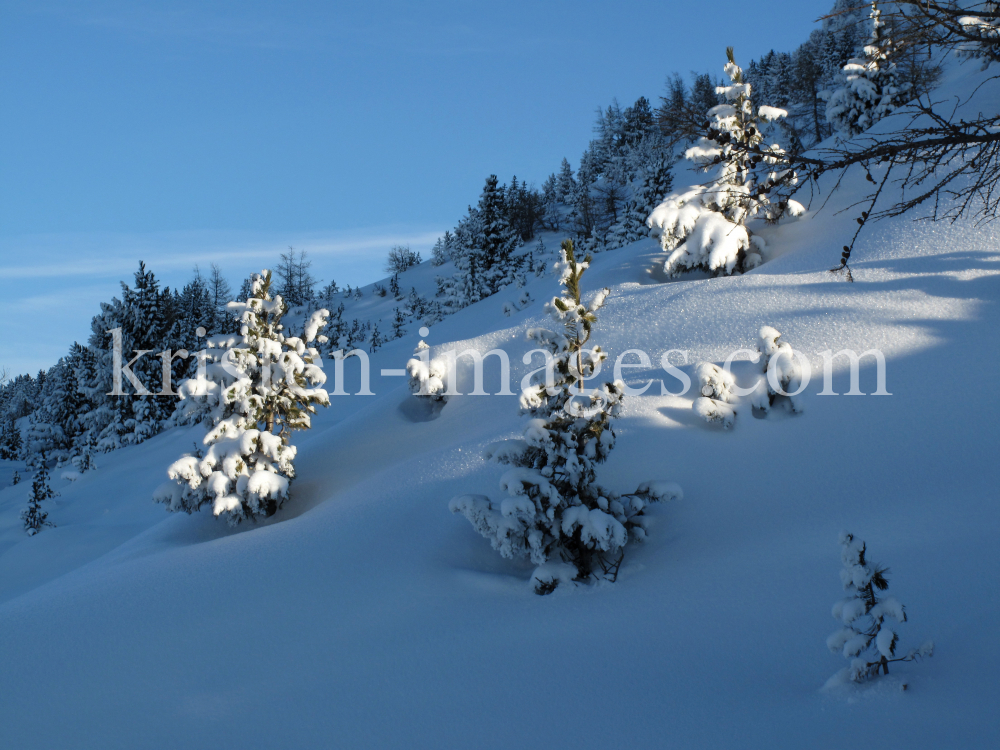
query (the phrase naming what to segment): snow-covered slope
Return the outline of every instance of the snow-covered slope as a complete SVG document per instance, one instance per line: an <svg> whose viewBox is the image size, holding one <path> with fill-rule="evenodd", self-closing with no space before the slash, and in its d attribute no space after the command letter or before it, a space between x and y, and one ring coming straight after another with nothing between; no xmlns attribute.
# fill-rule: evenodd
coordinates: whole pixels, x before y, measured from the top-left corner
<svg viewBox="0 0 1000 750"><path fill-rule="evenodd" d="M26 538L17 519L30 482L0 490L0 745L13 748L406 747L991 747L999 740L995 712L1000 651L995 635L1000 567L997 441L998 406L990 381L1000 367L1000 248L995 228L889 221L874 225L852 259L856 283L828 273L852 228L851 214L834 215L864 190L854 174L824 211L772 230L767 243L784 254L743 277L657 283L648 268L663 256L652 239L597 256L584 279L589 288L612 287L593 338L614 357L626 350L689 349L688 375L699 360L721 362L736 348L753 348L759 327L770 324L812 359L817 378L806 390L803 415L758 420L743 412L730 432L707 425L691 411L692 396L661 395L658 384L625 402L617 447L599 475L603 484L627 492L646 479L672 479L684 486L685 500L654 509L649 543L629 548L617 582L534 595L526 581L532 567L502 560L447 503L457 493L499 494L500 468L481 459L482 447L521 429L514 396L454 397L435 421L415 422L407 417L405 378L379 376L380 368L402 368L417 340L414 330L372 356L372 397L341 397L300 437L293 497L272 520L232 530L209 514L167 515L149 499L169 463L203 434L197 429L174 429L139 446L98 457L99 468L71 484L61 480L49 515L58 527ZM846 527L868 542L871 559L891 566L891 591L907 604L911 621L900 628L903 647L934 638L937 655L860 689L824 693L820 688L845 662L826 650L831 604L840 597L838 532ZM507 350L519 382L527 328L547 324L540 303L557 291L551 273L526 286L537 302L508 319L500 311L514 291L478 303L432 327L429 344ZM818 396L822 350L885 351L890 396ZM661 372L631 370L631 385L654 377L675 391L678 383ZM871 359L862 366L861 390L876 390ZM839 359L834 390L848 390L848 375ZM487 391L497 391L496 363L487 365ZM748 379L753 366L743 363L735 374Z"/></svg>

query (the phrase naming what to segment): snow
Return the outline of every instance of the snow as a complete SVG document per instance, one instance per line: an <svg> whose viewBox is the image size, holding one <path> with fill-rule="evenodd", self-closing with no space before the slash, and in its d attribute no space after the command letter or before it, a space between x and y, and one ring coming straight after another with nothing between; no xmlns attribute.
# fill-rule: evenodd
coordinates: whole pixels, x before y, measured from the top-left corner
<svg viewBox="0 0 1000 750"><path fill-rule="evenodd" d="M765 105L761 105L758 110L758 114L760 118L766 121L772 121L787 117L788 113L787 110Z"/></svg>
<svg viewBox="0 0 1000 750"><path fill-rule="evenodd" d="M876 638L876 645L880 654L887 659L892 658L895 653L895 646L898 636L890 627L883 626L880 630Z"/></svg>
<svg viewBox="0 0 1000 750"><path fill-rule="evenodd" d="M676 500L682 500L684 496L683 491L678 483L660 480L653 480L641 483L637 490L637 494L646 494L659 501Z"/></svg>
<svg viewBox="0 0 1000 750"><path fill-rule="evenodd" d="M693 409L697 414L708 422L719 423L724 428L728 430L735 424L736 412L734 408L725 402L706 397L698 397L693 404Z"/></svg>
<svg viewBox="0 0 1000 750"><path fill-rule="evenodd" d="M996 435L1000 404L994 397L970 401L955 376L988 378L1000 367L1000 236L996 227L892 220L866 227L852 257L855 284L828 272L854 228L850 214L836 215L865 189L863 175L850 173L828 206L786 225L761 229L772 257L746 276L661 282L649 270L664 254L652 239L594 256L587 282L610 288L597 331L611 361L626 349L688 350L688 363L674 366L693 377L695 362L723 362L735 349L755 350L761 325L773 326L821 372L821 351L882 349L891 396L820 396L816 381L801 395L808 409L802 418L744 419L728 432L705 425L692 408L695 392L675 397L655 386L623 401L616 448L600 471L603 485L627 493L641 477L669 476L685 488L685 502L651 506L649 540L629 548L617 582L532 594L532 564L500 557L466 520L448 513L448 502L481 507L504 469L482 458L483 448L522 430L516 397L453 397L435 421L411 422L400 408L412 396L405 378L380 377L380 368L402 368L419 340L413 331L372 355L372 396L337 396L297 438L296 477L282 510L268 520L232 529L210 513L170 514L149 499L170 464L204 435L204 428L183 426L107 455L74 482L52 477L60 496L45 505L56 527L27 538L18 519L32 482L21 464L22 483L0 482L0 651L2 744L13 748L296 747L800 747L866 744L911 748L994 747L999 649L993 626L1000 618ZM940 651L932 660L894 665L891 677L851 694L819 691L843 658L824 649L832 600L840 595L836 531L846 525L857 531L892 568L891 581L916 623L906 632L934 637ZM435 357L446 344L508 351L515 384L532 366L521 364L527 330L546 324L540 304L504 318L500 294L444 319L426 337ZM401 274L401 284L431 294L435 270L427 264ZM663 370L628 370L629 385L657 379L678 390ZM527 281L536 300L558 292L552 274ZM347 316L392 308L366 291ZM741 385L762 374L745 354L732 367ZM862 362L861 391L876 391L874 363ZM834 391L848 390L847 363L835 362ZM359 378L354 357L346 372L345 392L357 394ZM568 584L575 571L546 567L535 572ZM499 391L496 363L486 366L486 392ZM981 93L977 108L996 107L996 88ZM458 390L471 391L472 371L462 365ZM15 467L0 461L0 480Z"/></svg>

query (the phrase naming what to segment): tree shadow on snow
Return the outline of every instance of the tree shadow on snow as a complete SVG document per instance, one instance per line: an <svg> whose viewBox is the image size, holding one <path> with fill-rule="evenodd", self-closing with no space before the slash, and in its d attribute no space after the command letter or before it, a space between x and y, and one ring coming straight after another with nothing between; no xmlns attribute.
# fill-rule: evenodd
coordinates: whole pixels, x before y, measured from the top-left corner
<svg viewBox="0 0 1000 750"><path fill-rule="evenodd" d="M433 401L428 397L411 398L407 397L400 403L398 408L401 414L408 420L415 423L432 421L439 418L444 407L445 403L441 401Z"/></svg>

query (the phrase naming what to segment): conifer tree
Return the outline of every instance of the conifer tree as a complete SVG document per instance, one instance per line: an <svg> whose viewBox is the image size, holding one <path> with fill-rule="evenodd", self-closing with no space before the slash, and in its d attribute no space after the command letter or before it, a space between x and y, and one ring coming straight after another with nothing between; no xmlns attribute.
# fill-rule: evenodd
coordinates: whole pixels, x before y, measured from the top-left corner
<svg viewBox="0 0 1000 750"><path fill-rule="evenodd" d="M595 154L593 149L588 148L581 157L581 161L577 174L573 192L569 200L569 204L571 208L568 218L570 226L580 240L590 238L594 235L598 219L598 207L594 194L594 185L598 181L600 173L599 157Z"/></svg>
<svg viewBox="0 0 1000 750"><path fill-rule="evenodd" d="M406 322L406 317L398 307L395 309L392 327L392 338L395 339L401 338L405 333L404 326Z"/></svg>
<svg viewBox="0 0 1000 750"><path fill-rule="evenodd" d="M47 520L48 513L41 508L41 503L59 495L49 487L49 477L44 456L42 456L37 468L28 497L28 506L20 514L25 530L29 536L35 535L45 526L53 527L53 523Z"/></svg>
<svg viewBox="0 0 1000 750"><path fill-rule="evenodd" d="M863 49L864 57L850 59L841 71L833 91L827 93L826 119L843 137L851 137L859 134L905 103L910 84L900 80L893 57L895 53L895 45L885 32L885 27L877 2L872 2L869 20L870 37Z"/></svg>
<svg viewBox="0 0 1000 750"><path fill-rule="evenodd" d="M350 349L354 348L355 344L359 339L360 333L360 328L359 321L353 318L351 327L347 329L346 338L346 343L343 348L346 349Z"/></svg>
<svg viewBox="0 0 1000 750"><path fill-rule="evenodd" d="M81 453L72 458L72 463L75 469L81 474L97 468L93 458L92 446L86 445L82 449Z"/></svg>
<svg viewBox="0 0 1000 750"><path fill-rule="evenodd" d="M331 280L323 289L320 295L320 297L325 305L327 305L329 309L333 308L334 297L340 290L335 280Z"/></svg>
<svg viewBox="0 0 1000 750"><path fill-rule="evenodd" d="M377 352L379 348L383 345L384 341L381 334L378 329L378 324L376 323L374 327L370 343L370 352L373 353Z"/></svg>
<svg viewBox="0 0 1000 750"><path fill-rule="evenodd" d="M20 431L13 419L5 421L0 436L0 459L13 461L21 459L22 447L22 440Z"/></svg>
<svg viewBox="0 0 1000 750"><path fill-rule="evenodd" d="M427 301L417 293L415 287L411 287L411 291L407 298L407 308L410 315L417 317L422 316L425 312Z"/></svg>
<svg viewBox="0 0 1000 750"><path fill-rule="evenodd" d="M38 455L45 453L59 461L65 461L81 431L79 417L85 406L85 399L78 389L75 375L65 358L61 358L47 373L37 398L37 407L30 417L26 448L28 453Z"/></svg>
<svg viewBox="0 0 1000 750"><path fill-rule="evenodd" d="M606 244L608 249L619 248L648 236L649 232L645 222L649 214L638 207L637 201L629 200L624 203L621 221L610 228Z"/></svg>
<svg viewBox="0 0 1000 750"><path fill-rule="evenodd" d="M776 222L787 213L797 215L803 211L802 206L784 196L773 202L768 194L782 186L794 184L796 177L791 171L767 171L774 162L773 154L784 154L779 145L763 145L765 123L787 116L787 111L765 106L754 109L750 84L745 82L742 69L735 63L732 48L727 48L729 60L724 69L731 83L716 90L727 100L709 110L706 136L686 152L686 158L703 167L711 176L710 181L682 193L670 195L649 217L648 224L660 232L661 247L670 254L664 264L664 271L669 277L694 268L725 275L746 271L760 264L764 242L759 235L752 234L746 226L746 221L758 215L770 222Z"/></svg>
<svg viewBox="0 0 1000 750"><path fill-rule="evenodd" d="M450 260L450 256L447 249L446 237L439 237L432 249L431 260L432 265L437 267L442 265ZM450 232L446 232L446 235L450 235Z"/></svg>
<svg viewBox="0 0 1000 750"><path fill-rule="evenodd" d="M793 413L801 413L803 409L800 397L796 395L788 395L800 390L803 374L793 349L787 342L781 340L781 333L769 326L763 326L759 332L758 351L762 354L761 365L764 376L759 382L756 389L751 395L751 402L754 407L767 413L777 401L784 400Z"/></svg>
<svg viewBox="0 0 1000 750"><path fill-rule="evenodd" d="M169 336L171 348L184 349L190 352L195 352L201 348L202 338L198 333L221 333L226 321L216 306L213 296L229 287L220 276L213 281L219 287L213 291L205 280L196 269L195 278L182 289L176 301L177 315ZM185 376L192 360L179 359L174 362L173 381L178 382ZM213 266L213 273L217 273L217 266ZM161 348L165 348L168 342L164 342Z"/></svg>
<svg viewBox="0 0 1000 750"><path fill-rule="evenodd" d="M169 480L157 489L154 499L167 505L169 511L192 512L211 502L215 516L226 515L230 524L271 515L283 504L295 474L293 463L297 451L290 438L295 430L309 429L316 405L329 406L329 398L322 386L326 377L319 365L320 355L313 345L327 320L328 310L316 310L306 322L302 336L286 336L281 321L287 309L280 295L271 296L272 273L265 271L253 277L249 296L245 302L232 302L229 307L241 314L241 336L226 353L228 378L206 392L207 412L203 420L209 426L203 458L189 453L168 467Z"/></svg>
<svg viewBox="0 0 1000 750"><path fill-rule="evenodd" d="M641 172L635 192L634 200L639 211L644 214L644 222L669 193L672 186L672 173L669 159L665 154L660 154L645 165Z"/></svg>
<svg viewBox="0 0 1000 750"><path fill-rule="evenodd" d="M628 539L640 540L645 537L646 520L643 514L648 502L682 496L679 488L672 483L646 482L632 495L621 496L596 484L596 466L607 458L616 441L611 422L620 409L623 383L618 382L587 390L584 385L607 355L597 346L588 345L596 318L609 292L603 288L587 306L582 302L580 280L591 259L577 262L571 240L562 245L562 260L556 268L564 291L545 308L563 330L530 329L529 337L551 355L550 366L534 374L534 384L521 394L522 411L530 417L522 440L509 441L487 452L495 461L512 465L500 482L511 497L497 504L482 495L465 495L451 500L451 511L465 515L504 557L528 557L538 566L532 578L536 593L550 593L559 583L604 575L614 580Z"/></svg>
<svg viewBox="0 0 1000 750"><path fill-rule="evenodd" d="M901 623L908 621L904 606L894 597L879 594L888 590L887 568L871 564L866 558L867 549L865 543L846 531L840 534L843 568L841 572L841 581L849 596L833 605L832 615L844 626L827 638L827 646L834 653L839 652L852 661L845 674L851 681L860 682L876 677L880 671L889 675L889 664L893 662L909 661L933 655L934 644L930 641L902 655L897 653L898 635L889 620Z"/></svg>
<svg viewBox="0 0 1000 750"><path fill-rule="evenodd" d="M12 486L16 485L20 483L21 479L19 472L15 470L12 476Z"/></svg>
<svg viewBox="0 0 1000 750"><path fill-rule="evenodd" d="M481 246L478 254L479 266L477 270L482 276L491 294L497 291L503 284L508 274L513 251L522 243L507 219L507 206L503 188L498 185L498 178L491 174L487 179L478 206L478 214L482 230Z"/></svg>
<svg viewBox="0 0 1000 750"><path fill-rule="evenodd" d="M568 204L572 196L575 192L576 186L572 168L568 160L564 157L561 164L559 173L556 179L556 198L560 203Z"/></svg>
<svg viewBox="0 0 1000 750"><path fill-rule="evenodd" d="M113 450L122 446L141 442L159 432L161 425L169 416L176 404L173 396L156 394L162 389L162 360L154 354L172 346L169 335L174 323L169 314L173 307L169 289L161 289L155 275L140 261L138 270L134 276L134 288L122 283L122 299L102 304L102 313L92 320L91 348L96 352L95 372L98 378L83 391L99 402L99 411L90 422L103 425L100 434L102 450ZM132 371L149 394L128 393L129 383L122 383L126 390L124 395L108 395L113 389L111 379L113 368L111 343L114 329L119 329L122 355L127 361L133 352L148 351L131 367Z"/></svg>
<svg viewBox="0 0 1000 750"><path fill-rule="evenodd" d="M425 402L429 408L431 415L438 415L448 400L446 390L447 362L440 358L431 359L429 346L421 339L415 348L413 357L407 361L406 369L409 376L409 388L412 394L418 399Z"/></svg>
<svg viewBox="0 0 1000 750"><path fill-rule="evenodd" d="M327 353L343 347L343 339L347 330L343 318L343 314L346 308L344 304L340 303L332 312L328 324L329 335L328 340L325 346L321 346L321 350Z"/></svg>
<svg viewBox="0 0 1000 750"><path fill-rule="evenodd" d="M736 382L731 372L712 363L698 363L695 369L695 375L699 382L699 396L695 400L692 407L696 413L708 422L720 423L725 429L729 429L735 424L736 412L731 404L737 400L733 391Z"/></svg>
<svg viewBox="0 0 1000 750"><path fill-rule="evenodd" d="M124 314L120 300L113 298L110 303L100 302L100 312L91 319L91 332L84 356L79 356L76 363L77 384L93 406L80 418L87 432L98 437L98 449L104 452L116 449L122 444L121 434L124 430L124 423L130 416L131 409L126 399L112 395L113 354L110 346L112 339L108 332L122 327L122 354L131 351L131 343L121 322Z"/></svg>
<svg viewBox="0 0 1000 750"><path fill-rule="evenodd" d="M75 342L70 349L68 359L76 381L77 391L82 395L84 402L77 417L81 431L76 440L76 447L82 444L91 444L95 450L100 450L100 436L109 418L110 412L108 405L110 398L105 390L100 390L100 385L105 381L98 369L98 362L102 355L90 345L85 346ZM93 334L90 339L91 345L96 338ZM92 320L92 331L95 326Z"/></svg>

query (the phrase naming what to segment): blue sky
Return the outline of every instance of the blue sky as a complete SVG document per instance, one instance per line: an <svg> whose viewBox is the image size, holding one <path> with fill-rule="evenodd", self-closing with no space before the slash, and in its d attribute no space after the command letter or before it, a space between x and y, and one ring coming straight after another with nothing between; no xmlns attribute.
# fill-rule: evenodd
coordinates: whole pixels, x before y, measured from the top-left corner
<svg viewBox="0 0 1000 750"><path fill-rule="evenodd" d="M766 14L743 2L420 2L64 2L0 0L0 277L7 281L0 309L0 365L19 372L50 366L75 339L85 340L98 303L118 293L118 279L130 279L140 257L171 286L186 281L194 265L218 262L235 287L247 273L267 264L289 245L309 251L321 279L354 284L376 280L388 247L400 242L425 251L475 201L488 173L540 183L566 155L574 165L591 136L595 109L616 97L625 106L644 94L655 104L669 72L720 71L728 44L743 64L771 49L792 50L833 2L769 1Z"/></svg>

